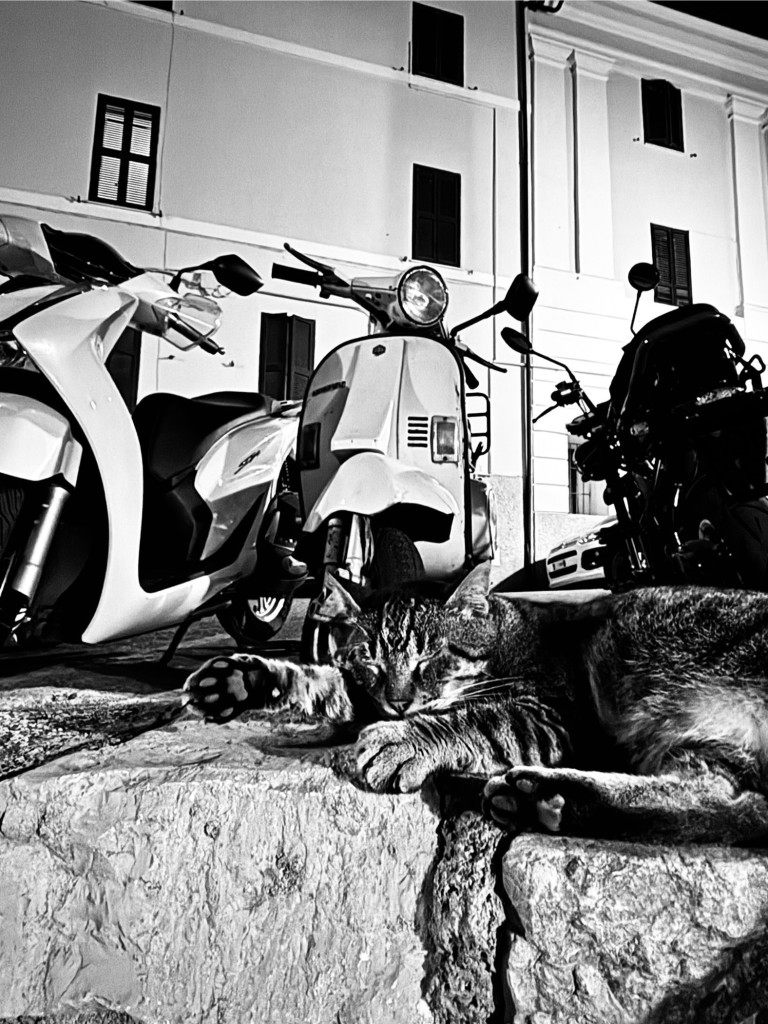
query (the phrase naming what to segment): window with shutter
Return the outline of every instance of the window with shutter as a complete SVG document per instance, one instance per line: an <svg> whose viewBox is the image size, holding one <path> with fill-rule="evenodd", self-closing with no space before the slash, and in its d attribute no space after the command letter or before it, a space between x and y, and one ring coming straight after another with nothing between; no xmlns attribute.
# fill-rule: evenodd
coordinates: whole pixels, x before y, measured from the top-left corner
<svg viewBox="0 0 768 1024"><path fill-rule="evenodd" d="M314 366L315 321L283 313L275 314L263 313L261 318L259 391L277 399L299 400L303 398Z"/></svg>
<svg viewBox="0 0 768 1024"><path fill-rule="evenodd" d="M659 281L654 292L655 301L672 305L682 306L692 303L689 232L651 224L653 262L659 272Z"/></svg>
<svg viewBox="0 0 768 1024"><path fill-rule="evenodd" d="M414 164L413 194L412 258L456 266L460 265L460 234L461 178L459 174Z"/></svg>
<svg viewBox="0 0 768 1024"><path fill-rule="evenodd" d="M644 135L644 142L678 151L684 151L681 91L665 80L650 80L642 79L641 89Z"/></svg>
<svg viewBox="0 0 768 1024"><path fill-rule="evenodd" d="M89 195L90 200L139 209L151 209L153 204L159 134L160 108L103 95L98 96Z"/></svg>
<svg viewBox="0 0 768 1024"><path fill-rule="evenodd" d="M464 18L460 15L419 3L413 3L412 14L411 73L462 86L464 81Z"/></svg>

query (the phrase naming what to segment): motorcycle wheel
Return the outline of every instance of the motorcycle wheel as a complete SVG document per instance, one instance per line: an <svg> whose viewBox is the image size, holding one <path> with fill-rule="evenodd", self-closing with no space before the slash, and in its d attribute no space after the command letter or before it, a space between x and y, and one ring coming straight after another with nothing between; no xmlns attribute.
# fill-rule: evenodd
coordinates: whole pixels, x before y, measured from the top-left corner
<svg viewBox="0 0 768 1024"><path fill-rule="evenodd" d="M386 588L422 577L424 573L423 561L414 543L408 535L395 527L383 527L376 533L373 558L371 568L371 581L375 589ZM301 658L304 663L328 664L332 661L336 650L329 624L315 621L307 615L303 624L301 642Z"/></svg>
<svg viewBox="0 0 768 1024"><path fill-rule="evenodd" d="M15 526L19 518L26 494L24 482L5 476L0 476L0 648L7 641L16 623L16 618L24 606L18 594L7 592L6 586L11 569L15 552L15 546L12 541Z"/></svg>
<svg viewBox="0 0 768 1024"><path fill-rule="evenodd" d="M248 647L263 646L277 634L286 622L292 606L291 597L263 596L258 598L244 599L237 599L225 609L217 614L219 622L238 644Z"/></svg>

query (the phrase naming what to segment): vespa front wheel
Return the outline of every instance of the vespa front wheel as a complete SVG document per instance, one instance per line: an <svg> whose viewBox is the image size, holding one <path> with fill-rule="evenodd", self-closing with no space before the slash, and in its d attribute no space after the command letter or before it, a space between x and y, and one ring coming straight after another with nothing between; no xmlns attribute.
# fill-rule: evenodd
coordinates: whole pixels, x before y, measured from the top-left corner
<svg viewBox="0 0 768 1024"><path fill-rule="evenodd" d="M246 647L263 645L276 636L287 620L292 606L292 598L283 596L262 596L248 599L242 598L235 599L226 609L218 613L217 617L222 626L237 643Z"/></svg>
<svg viewBox="0 0 768 1024"><path fill-rule="evenodd" d="M411 538L405 532L393 527L384 527L378 531L375 537L374 555L371 568L372 583L376 589L389 587L420 578L424 575L423 559Z"/></svg>
<svg viewBox="0 0 768 1024"><path fill-rule="evenodd" d="M408 535L395 527L384 527L375 532L374 553L371 565L371 583L374 589L390 587L420 578L424 575L423 561L414 543ZM301 656L303 662L320 664L331 663L336 650L332 632L328 623L314 620L309 613L304 620L301 641Z"/></svg>

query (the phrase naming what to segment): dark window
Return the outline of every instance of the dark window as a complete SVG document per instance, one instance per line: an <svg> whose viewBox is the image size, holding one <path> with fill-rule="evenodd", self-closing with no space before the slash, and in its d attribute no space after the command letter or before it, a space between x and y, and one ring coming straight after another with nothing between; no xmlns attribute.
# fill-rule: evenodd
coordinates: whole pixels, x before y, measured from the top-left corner
<svg viewBox="0 0 768 1024"><path fill-rule="evenodd" d="M654 301L679 306L692 303L689 232L652 224L651 228L652 238L653 262L659 273L659 282L654 291Z"/></svg>
<svg viewBox="0 0 768 1024"><path fill-rule="evenodd" d="M137 401L141 332L134 328L129 327L124 332L110 353L106 361L106 366L128 408L132 412L136 405Z"/></svg>
<svg viewBox="0 0 768 1024"><path fill-rule="evenodd" d="M171 12L173 12L173 0L132 0L142 6L151 7L160 10Z"/></svg>
<svg viewBox="0 0 768 1024"><path fill-rule="evenodd" d="M645 142L683 152L683 133L681 91L665 80L648 80L642 79L642 100L644 135Z"/></svg>
<svg viewBox="0 0 768 1024"><path fill-rule="evenodd" d="M591 514L607 516L609 511L603 497L605 486L605 481L585 481L579 473L575 459L575 450L584 442L583 438L568 436L568 443L569 513L574 514Z"/></svg>
<svg viewBox="0 0 768 1024"><path fill-rule="evenodd" d="M460 265L460 232L461 178L459 174L418 165L414 165L413 186L413 223L412 252L413 258L456 266Z"/></svg>
<svg viewBox="0 0 768 1024"><path fill-rule="evenodd" d="M259 391L277 399L303 399L314 364L315 321L283 313L275 314L263 313L261 319L259 385Z"/></svg>
<svg viewBox="0 0 768 1024"><path fill-rule="evenodd" d="M461 86L464 81L463 65L464 33L464 18L460 15L418 3L413 3L411 70L413 74L421 75Z"/></svg>
<svg viewBox="0 0 768 1024"><path fill-rule="evenodd" d="M160 108L106 96L100 94L98 98L89 195L90 200L139 209L151 209L153 204L159 132Z"/></svg>

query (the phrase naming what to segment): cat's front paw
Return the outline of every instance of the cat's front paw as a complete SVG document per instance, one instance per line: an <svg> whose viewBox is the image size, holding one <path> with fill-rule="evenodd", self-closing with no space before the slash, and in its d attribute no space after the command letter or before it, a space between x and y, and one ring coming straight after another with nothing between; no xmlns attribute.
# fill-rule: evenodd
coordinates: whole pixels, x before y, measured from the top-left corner
<svg viewBox="0 0 768 1024"><path fill-rule="evenodd" d="M561 770L539 767L517 767L500 776L490 779L484 788L483 805L484 813L503 828L509 831L542 831L554 834L561 832L566 801L561 791L563 787L563 776Z"/></svg>
<svg viewBox="0 0 768 1024"><path fill-rule="evenodd" d="M190 703L208 719L220 723L225 723L248 709L263 709L280 704L284 696L284 685L282 679L273 672L265 661L254 655L236 655L211 658L187 678L183 690L190 694Z"/></svg>
<svg viewBox="0 0 768 1024"><path fill-rule="evenodd" d="M355 752L358 774L367 787L378 792L411 792L419 789L434 767L425 751L420 749L412 737L409 723L405 721L378 722L365 728L359 736Z"/></svg>

